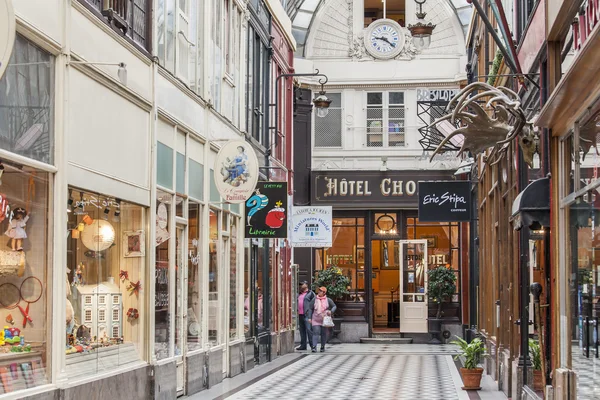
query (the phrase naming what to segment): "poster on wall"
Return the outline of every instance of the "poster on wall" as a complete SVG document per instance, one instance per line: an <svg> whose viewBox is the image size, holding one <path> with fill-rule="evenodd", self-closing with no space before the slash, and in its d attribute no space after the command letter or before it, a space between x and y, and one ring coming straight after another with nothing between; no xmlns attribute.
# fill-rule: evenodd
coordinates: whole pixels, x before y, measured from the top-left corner
<svg viewBox="0 0 600 400"><path fill-rule="evenodd" d="M218 191L220 195L226 202L236 204L245 202L252 194L257 182L259 173L258 162L255 152L249 143L241 140L230 140L220 150L216 158L214 168L214 180Z"/></svg>
<svg viewBox="0 0 600 400"><path fill-rule="evenodd" d="M2 77L8 65L14 45L16 30L16 24L14 12L12 4L12 0L0 0L0 78Z"/></svg>
<svg viewBox="0 0 600 400"><path fill-rule="evenodd" d="M245 204L245 238L287 238L287 201L288 197L287 188L287 182L262 182L257 182L254 192L248 199Z"/></svg>
<svg viewBox="0 0 600 400"><path fill-rule="evenodd" d="M420 181L418 184L418 194L419 198L418 213L419 222L455 222L470 221L471 217L471 183L468 181Z"/></svg>
<svg viewBox="0 0 600 400"><path fill-rule="evenodd" d="M291 241L292 247L332 247L332 206L326 206L319 207L309 206L296 206L292 208L290 220L291 230Z"/></svg>

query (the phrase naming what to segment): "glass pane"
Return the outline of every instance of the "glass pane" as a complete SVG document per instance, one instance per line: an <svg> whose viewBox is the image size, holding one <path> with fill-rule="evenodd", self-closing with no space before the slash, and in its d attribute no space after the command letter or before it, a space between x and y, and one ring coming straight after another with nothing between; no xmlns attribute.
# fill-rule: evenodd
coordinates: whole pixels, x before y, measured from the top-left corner
<svg viewBox="0 0 600 400"><path fill-rule="evenodd" d="M54 163L54 99L55 95L54 78L54 57L37 47L20 35L17 35L13 52L4 75L0 80L0 148L7 150L20 155L50 164Z"/></svg>
<svg viewBox="0 0 600 400"><path fill-rule="evenodd" d="M177 227L176 234L176 266L175 270L176 280L176 287L175 291L176 295L175 304L175 356L178 356L182 355L183 335L185 331L183 325L183 281L184 277L182 273L184 267L185 257L185 253L184 245L185 247L184 229L181 227Z"/></svg>
<svg viewBox="0 0 600 400"><path fill-rule="evenodd" d="M203 200L203 180L204 178L203 165L197 162L192 159L189 159L189 168L188 183L189 195L194 198L199 200Z"/></svg>
<svg viewBox="0 0 600 400"><path fill-rule="evenodd" d="M4 344L0 353L0 366L3 370L0 383L0 394L4 385L11 385L14 391L49 383L51 369L47 364L50 360L51 337L52 277L48 251L52 247L47 222L51 217L49 200L52 195L49 184L50 174L12 163L5 163L0 198L0 220L3 234L1 255L3 263L0 267L0 314ZM25 335L26 347L30 346L30 352L22 353L11 352L12 344L19 345L19 335ZM72 334L75 327L74 315L71 308L67 312L67 333ZM35 374L31 380L24 374L20 373L23 364ZM19 301L21 307L28 311L31 321L27 321L16 306ZM7 322L9 315L13 316L14 326ZM9 373L14 364L15 374ZM21 260L26 261L26 266L21 266Z"/></svg>
<svg viewBox="0 0 600 400"><path fill-rule="evenodd" d="M218 246L218 211L211 209L209 217L209 296L209 341L213 344L219 344L219 317L221 313L219 311L219 287Z"/></svg>
<svg viewBox="0 0 600 400"><path fill-rule="evenodd" d="M173 149L165 145L160 142L157 142L157 183L164 188L173 189Z"/></svg>
<svg viewBox="0 0 600 400"><path fill-rule="evenodd" d="M170 235L172 228L169 223L171 210L172 199L172 195L161 191L157 192L156 227L155 262L155 347L155 357L159 360L170 356L170 315L169 311L170 283L169 275L170 261L169 248L171 244Z"/></svg>
<svg viewBox="0 0 600 400"><path fill-rule="evenodd" d="M250 240L246 239L248 240L244 240L244 252L245 256L244 261L244 333L247 338L251 335L251 328L250 330L252 314L250 311L250 284L251 280L250 276L251 262L252 250L250 244Z"/></svg>
<svg viewBox="0 0 600 400"><path fill-rule="evenodd" d="M213 169L210 169L209 173L210 185L210 202L219 203L221 200L220 195L217 189L216 184L214 180L214 173Z"/></svg>
<svg viewBox="0 0 600 400"><path fill-rule="evenodd" d="M229 314L229 332L230 338L237 338L237 322L238 278L237 251L238 245L237 222L238 218L232 218L230 246L230 258L229 263L230 277L229 275L230 283L230 290L229 297L230 301Z"/></svg>
<svg viewBox="0 0 600 400"><path fill-rule="evenodd" d="M404 243L402 244L404 250L403 253L403 293L425 293L425 273L424 244Z"/></svg>
<svg viewBox="0 0 600 400"><path fill-rule="evenodd" d="M404 104L404 93L402 92L390 92L389 95L389 104Z"/></svg>
<svg viewBox="0 0 600 400"><path fill-rule="evenodd" d="M175 189L177 193L185 194L185 156L177 151L176 166L176 189Z"/></svg>
<svg viewBox="0 0 600 400"><path fill-rule="evenodd" d="M188 351L202 348L201 334L202 308L202 296L200 296L201 284L201 275L200 266L201 254L199 245L201 241L201 223L202 217L201 212L202 208L199 204L190 202L188 208L188 276L187 327L187 347Z"/></svg>
<svg viewBox="0 0 600 400"><path fill-rule="evenodd" d="M367 104L383 104L382 97L382 93L367 93Z"/></svg>
<svg viewBox="0 0 600 400"><path fill-rule="evenodd" d="M73 212L68 213L69 238L67 245L68 280L70 285L67 291L67 313L71 315L73 325L67 326L66 345L66 371L69 377L109 370L141 360L144 353L143 327L137 321L143 311L143 282L145 259L145 215L142 207L124 202L111 197L88 192L71 190L70 195L76 199ZM99 347L110 348L103 351L93 351Z"/></svg>
<svg viewBox="0 0 600 400"><path fill-rule="evenodd" d="M175 32L175 19L176 15L175 8L175 0L163 0L167 2L166 23L166 41L166 50L165 65L167 69L173 73L175 73L175 45L176 47L175 39L176 41Z"/></svg>

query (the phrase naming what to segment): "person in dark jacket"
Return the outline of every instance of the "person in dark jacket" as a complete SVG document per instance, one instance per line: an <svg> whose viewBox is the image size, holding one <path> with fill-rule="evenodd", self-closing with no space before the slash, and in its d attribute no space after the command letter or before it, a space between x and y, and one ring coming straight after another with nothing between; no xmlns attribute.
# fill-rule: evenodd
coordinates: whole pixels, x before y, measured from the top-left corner
<svg viewBox="0 0 600 400"><path fill-rule="evenodd" d="M320 352L325 352L325 344L327 340L327 333L329 329L323 325L323 320L325 316L331 316L336 310L336 306L332 299L328 298L326 295L327 289L321 286L318 290L317 296L311 301L308 307L309 314L308 315L308 320L312 327L313 335L312 352L316 352L317 343L320 337L321 346L320 348Z"/></svg>
<svg viewBox="0 0 600 400"><path fill-rule="evenodd" d="M301 342L300 346L295 349L298 350L307 350L307 342L312 347L313 336L312 331L312 327L307 318L307 311L310 303L315 297L315 293L309 289L307 281L304 281L300 287L300 292L298 296L298 323Z"/></svg>

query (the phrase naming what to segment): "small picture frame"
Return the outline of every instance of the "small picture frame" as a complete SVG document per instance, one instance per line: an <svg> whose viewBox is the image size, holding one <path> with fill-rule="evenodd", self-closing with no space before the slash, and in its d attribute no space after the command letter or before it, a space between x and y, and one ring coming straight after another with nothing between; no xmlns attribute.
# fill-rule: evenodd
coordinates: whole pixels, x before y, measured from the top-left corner
<svg viewBox="0 0 600 400"><path fill-rule="evenodd" d="M424 235L420 238L427 240L427 247L430 248L437 248L438 246L438 236L436 235Z"/></svg>
<svg viewBox="0 0 600 400"><path fill-rule="evenodd" d="M365 251L364 247L357 247L356 251L357 253L357 263L360 264L364 264L365 260Z"/></svg>
<svg viewBox="0 0 600 400"><path fill-rule="evenodd" d="M127 231L123 232L123 245L124 257L141 257L145 256L145 234L143 230L137 230L135 231Z"/></svg>

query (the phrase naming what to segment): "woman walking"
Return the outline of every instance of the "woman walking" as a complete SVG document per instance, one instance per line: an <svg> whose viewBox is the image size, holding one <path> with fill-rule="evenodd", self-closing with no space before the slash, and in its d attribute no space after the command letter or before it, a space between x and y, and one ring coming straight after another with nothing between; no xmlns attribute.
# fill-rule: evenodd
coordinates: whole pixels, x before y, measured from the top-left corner
<svg viewBox="0 0 600 400"><path fill-rule="evenodd" d="M313 335L312 352L316 352L316 349L319 338L321 343L320 352L325 352L325 344L327 340L327 335L328 327L323 326L323 321L325 316L331 316L336 310L336 306L332 299L328 298L326 295L327 289L324 287L319 287L317 296L310 301L308 309L308 321L312 326Z"/></svg>

